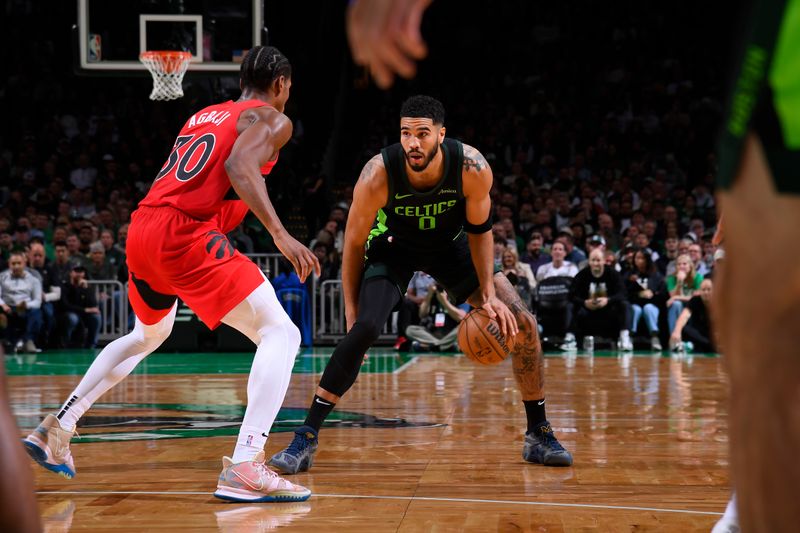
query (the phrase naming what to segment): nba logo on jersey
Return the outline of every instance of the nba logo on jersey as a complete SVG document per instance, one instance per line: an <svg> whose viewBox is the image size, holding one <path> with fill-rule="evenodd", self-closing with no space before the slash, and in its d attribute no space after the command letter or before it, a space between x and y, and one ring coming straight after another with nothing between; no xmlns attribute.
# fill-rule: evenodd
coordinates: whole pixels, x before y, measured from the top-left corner
<svg viewBox="0 0 800 533"><path fill-rule="evenodd" d="M88 62L98 62L102 60L101 35L99 34L90 33L88 39Z"/></svg>
<svg viewBox="0 0 800 533"><path fill-rule="evenodd" d="M248 435L246 441L246 446L251 446L252 444L253 439L253 435Z"/></svg>

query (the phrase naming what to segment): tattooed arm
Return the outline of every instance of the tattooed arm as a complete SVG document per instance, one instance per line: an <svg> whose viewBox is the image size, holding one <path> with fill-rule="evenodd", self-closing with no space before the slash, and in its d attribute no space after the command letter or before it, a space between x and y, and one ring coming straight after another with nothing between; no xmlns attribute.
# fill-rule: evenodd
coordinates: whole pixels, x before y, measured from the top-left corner
<svg viewBox="0 0 800 533"><path fill-rule="evenodd" d="M347 328L348 332L355 321L358 310L358 298L364 263L365 246L369 233L376 218L378 210L387 203L388 193L388 176L384 166L382 156L378 154L368 161L362 171L354 189L353 200L348 216L345 234L342 264L342 280Z"/></svg>
<svg viewBox="0 0 800 533"><path fill-rule="evenodd" d="M517 332L516 320L505 304L497 298L493 281L494 262L492 234L488 230L482 233L468 233L468 240L473 264L477 274L480 286L477 292L470 297L471 305L484 308L491 318L496 318L504 335L513 337ZM462 173L462 185L466 203L466 222L479 227L489 219L491 210L491 200L488 194L493 182L492 171L482 154L471 146L463 144L464 153Z"/></svg>

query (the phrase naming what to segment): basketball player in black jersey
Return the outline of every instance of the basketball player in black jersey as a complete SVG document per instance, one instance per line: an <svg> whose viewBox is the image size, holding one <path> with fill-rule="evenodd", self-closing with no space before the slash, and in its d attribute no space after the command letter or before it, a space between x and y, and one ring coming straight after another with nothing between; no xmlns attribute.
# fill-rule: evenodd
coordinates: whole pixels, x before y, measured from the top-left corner
<svg viewBox="0 0 800 533"><path fill-rule="evenodd" d="M572 465L572 455L561 446L545 416L542 353L535 320L504 274L494 272L489 193L493 180L491 169L479 151L457 141L445 138L444 109L441 103L429 96L413 96L402 105L400 120L401 142L385 148L365 165L356 185L345 236L342 277L348 333L335 349L325 369L303 426L296 429L294 439L288 447L272 457L270 464L289 474L310 469L318 442L318 432L323 422L340 398L356 381L365 351L374 343L392 311L402 300L402 296L414 271L422 270L433 276L456 302L468 301L474 307L481 307L497 320L505 335L514 336L513 371L524 402L528 423L523 452L525 461L553 466Z"/></svg>

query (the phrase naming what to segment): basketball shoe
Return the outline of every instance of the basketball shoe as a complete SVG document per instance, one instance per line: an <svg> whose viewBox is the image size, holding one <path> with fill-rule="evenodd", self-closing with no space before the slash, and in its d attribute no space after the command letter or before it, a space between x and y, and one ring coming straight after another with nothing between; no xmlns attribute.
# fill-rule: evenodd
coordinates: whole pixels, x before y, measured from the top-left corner
<svg viewBox="0 0 800 533"><path fill-rule="evenodd" d="M282 473L291 474L309 470L313 463L313 456L318 446L318 433L312 427L303 425L296 429L294 439L286 449L277 453L270 459L269 464L279 469Z"/></svg>
<svg viewBox="0 0 800 533"><path fill-rule="evenodd" d="M526 433L523 451L523 459L528 462L540 464L547 466L569 466L573 464L573 459L570 453L564 449L555 436L551 426L549 422L545 421L536 426L532 431Z"/></svg>
<svg viewBox="0 0 800 533"><path fill-rule="evenodd" d="M306 488L283 479L265 465L265 455L262 449L252 461L245 461L238 463L233 463L229 457L223 457L223 468L218 480L218 485L214 496L224 500L236 502L298 502L307 500L312 492Z"/></svg>
<svg viewBox="0 0 800 533"><path fill-rule="evenodd" d="M61 428L60 422L53 414L46 416L36 429L23 440L26 451L38 464L51 471L71 480L75 475L75 469L69 446L70 441L74 433Z"/></svg>

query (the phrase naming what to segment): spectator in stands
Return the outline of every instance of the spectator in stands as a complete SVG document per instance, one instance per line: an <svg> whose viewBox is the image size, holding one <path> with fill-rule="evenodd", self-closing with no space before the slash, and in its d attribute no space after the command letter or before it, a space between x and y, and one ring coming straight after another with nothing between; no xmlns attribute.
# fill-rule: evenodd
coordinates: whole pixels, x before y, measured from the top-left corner
<svg viewBox="0 0 800 533"><path fill-rule="evenodd" d="M674 274L674 262L678 255L678 245L679 241L677 237L673 236L667 236L664 241L664 252L655 262L657 268L663 276ZM669 265L672 265L672 272L668 271Z"/></svg>
<svg viewBox="0 0 800 533"><path fill-rule="evenodd" d="M614 221L610 214L603 213L603 214L598 215L598 234L602 236L605 239L607 248L617 252L622 247L622 239L619 233L615 231Z"/></svg>
<svg viewBox="0 0 800 533"><path fill-rule="evenodd" d="M70 183L77 189L83 189L93 186L97 175L97 169L91 165L89 155L86 153L81 153L78 159L78 166L70 174Z"/></svg>
<svg viewBox="0 0 800 533"><path fill-rule="evenodd" d="M129 224L125 223L120 226L117 232L117 242L113 247L124 255L126 254L125 246L126 246L127 237Z"/></svg>
<svg viewBox="0 0 800 533"><path fill-rule="evenodd" d="M573 277L578 273L577 267L572 263L565 260L567 252L564 242L559 240L553 243L551 250L552 261L539 267L536 273L536 280L539 282L550 277L562 276Z"/></svg>
<svg viewBox="0 0 800 533"><path fill-rule="evenodd" d="M559 230L557 238L563 242L565 246L566 252L565 260L575 265L579 264L587 258L586 254L579 248L575 244L574 233L570 227L566 226Z"/></svg>
<svg viewBox="0 0 800 533"><path fill-rule="evenodd" d="M529 265L520 261L515 247L507 247L503 253L501 266L503 271L512 283L524 303L531 309L532 300L536 285L535 277Z"/></svg>
<svg viewBox="0 0 800 533"><path fill-rule="evenodd" d="M276 291L286 288L300 288L304 287L298 276L289 261L282 257L278 262L278 274L270 281Z"/></svg>
<svg viewBox="0 0 800 533"><path fill-rule="evenodd" d="M565 342L575 338L579 341L586 335L618 340L618 348L623 351L631 351L633 347L626 321L626 296L622 280L617 272L605 267L604 253L596 248L589 257L589 266L576 274L569 294L573 307L573 316L572 335L567 335Z"/></svg>
<svg viewBox="0 0 800 533"><path fill-rule="evenodd" d="M603 236L599 234L594 234L589 237L586 241L587 259L578 264L579 271L588 266L588 257L594 249L600 249L605 255L606 247L606 242Z"/></svg>
<svg viewBox="0 0 800 533"><path fill-rule="evenodd" d="M412 350L443 350L454 349L457 345L458 325L467 313L469 308L468 303L457 306L453 305L449 300L446 293L442 287L434 283L421 303L419 309L420 325L411 325L406 328L406 336L413 341Z"/></svg>
<svg viewBox="0 0 800 533"><path fill-rule="evenodd" d="M539 267L552 261L552 257L547 253L543 251L544 240L541 232L537 230L532 231L528 242L526 246L526 251L521 258L522 261L528 264L533 272L536 273Z"/></svg>
<svg viewBox="0 0 800 533"><path fill-rule="evenodd" d="M710 272L708 265L703 260L703 252L701 244L694 242L688 246L688 254L692 261L694 267L697 274L705 276Z"/></svg>
<svg viewBox="0 0 800 533"><path fill-rule="evenodd" d="M712 279L703 279L698 294L690 299L678 318L670 336L670 346L675 350L685 349L689 351L694 350L700 352L716 352L714 337L712 330L709 310L713 287Z"/></svg>
<svg viewBox="0 0 800 533"><path fill-rule="evenodd" d="M38 239L31 242L28 251L28 271L39 279L42 286L41 321L40 327L34 329L39 329L39 340L38 345L44 347L48 346L51 335L56 325L56 307L61 297L61 285L57 270L52 262L46 259L44 246Z"/></svg>
<svg viewBox="0 0 800 533"><path fill-rule="evenodd" d="M105 256L109 263L110 264L118 269L122 265L125 263L125 253L121 251L116 247L114 245L114 240L113 231L110 229L103 229L100 233L100 241L103 246L105 252Z"/></svg>
<svg viewBox="0 0 800 533"><path fill-rule="evenodd" d="M402 306L400 307L398 317L398 337L395 345L395 349L406 349L408 346L408 341L406 333L408 326L419 324L420 310L420 306L435 284L435 280L425 272L416 271L409 282Z"/></svg>
<svg viewBox="0 0 800 533"><path fill-rule="evenodd" d="M676 271L674 275L667 276L666 281L666 287L669 297L666 304L668 312L668 323L670 332L674 331L675 325L680 314L686 304L700 287L703 277L695 272L693 264L688 254L678 255L676 262Z"/></svg>
<svg viewBox="0 0 800 533"><path fill-rule="evenodd" d="M87 269L87 275L89 280L117 280L118 270L106 257L104 245L100 241L90 244L89 259Z"/></svg>
<svg viewBox="0 0 800 533"><path fill-rule="evenodd" d="M502 260L502 256L504 252L509 246L509 241L501 234L504 234L504 230L501 227L500 230L496 232L493 229L493 244L494 264L496 268L501 268Z"/></svg>
<svg viewBox="0 0 800 533"><path fill-rule="evenodd" d="M321 274L317 279L315 273L313 274L316 279L317 283L321 283L325 281L339 278L340 261L336 252L323 243L316 243L312 249L313 252L317 257L320 263L321 269Z"/></svg>
<svg viewBox="0 0 800 533"><path fill-rule="evenodd" d="M82 325L85 330L82 346L84 348L95 348L97 344L97 339L100 326L100 310L97 303L94 290L90 288L86 279L86 268L80 264L74 264L70 272L70 282L63 288L62 295L65 322L64 327L63 344L68 347L73 346L72 340L78 325Z"/></svg>
<svg viewBox="0 0 800 533"><path fill-rule="evenodd" d="M70 259L70 256L67 245L65 241L57 241L54 243L55 255L55 259L53 262L53 267L58 284L62 288L68 284L73 263Z"/></svg>
<svg viewBox="0 0 800 533"><path fill-rule="evenodd" d="M650 336L651 350L656 351L662 351L660 339L658 322L660 313L659 308L666 299L666 286L663 277L655 267L649 250L636 250L634 257L634 269L625 281L626 292L631 305L632 317L630 331L635 334L639 326L640 319L644 316L644 320Z"/></svg>
<svg viewBox="0 0 800 533"><path fill-rule="evenodd" d="M20 251L13 251L9 257L9 269L0 272L0 302L7 326L7 338L10 348L16 352L23 351L30 353L35 353L39 351L34 342L38 334L38 328L41 322L42 285L38 278L26 270L26 255Z"/></svg>

